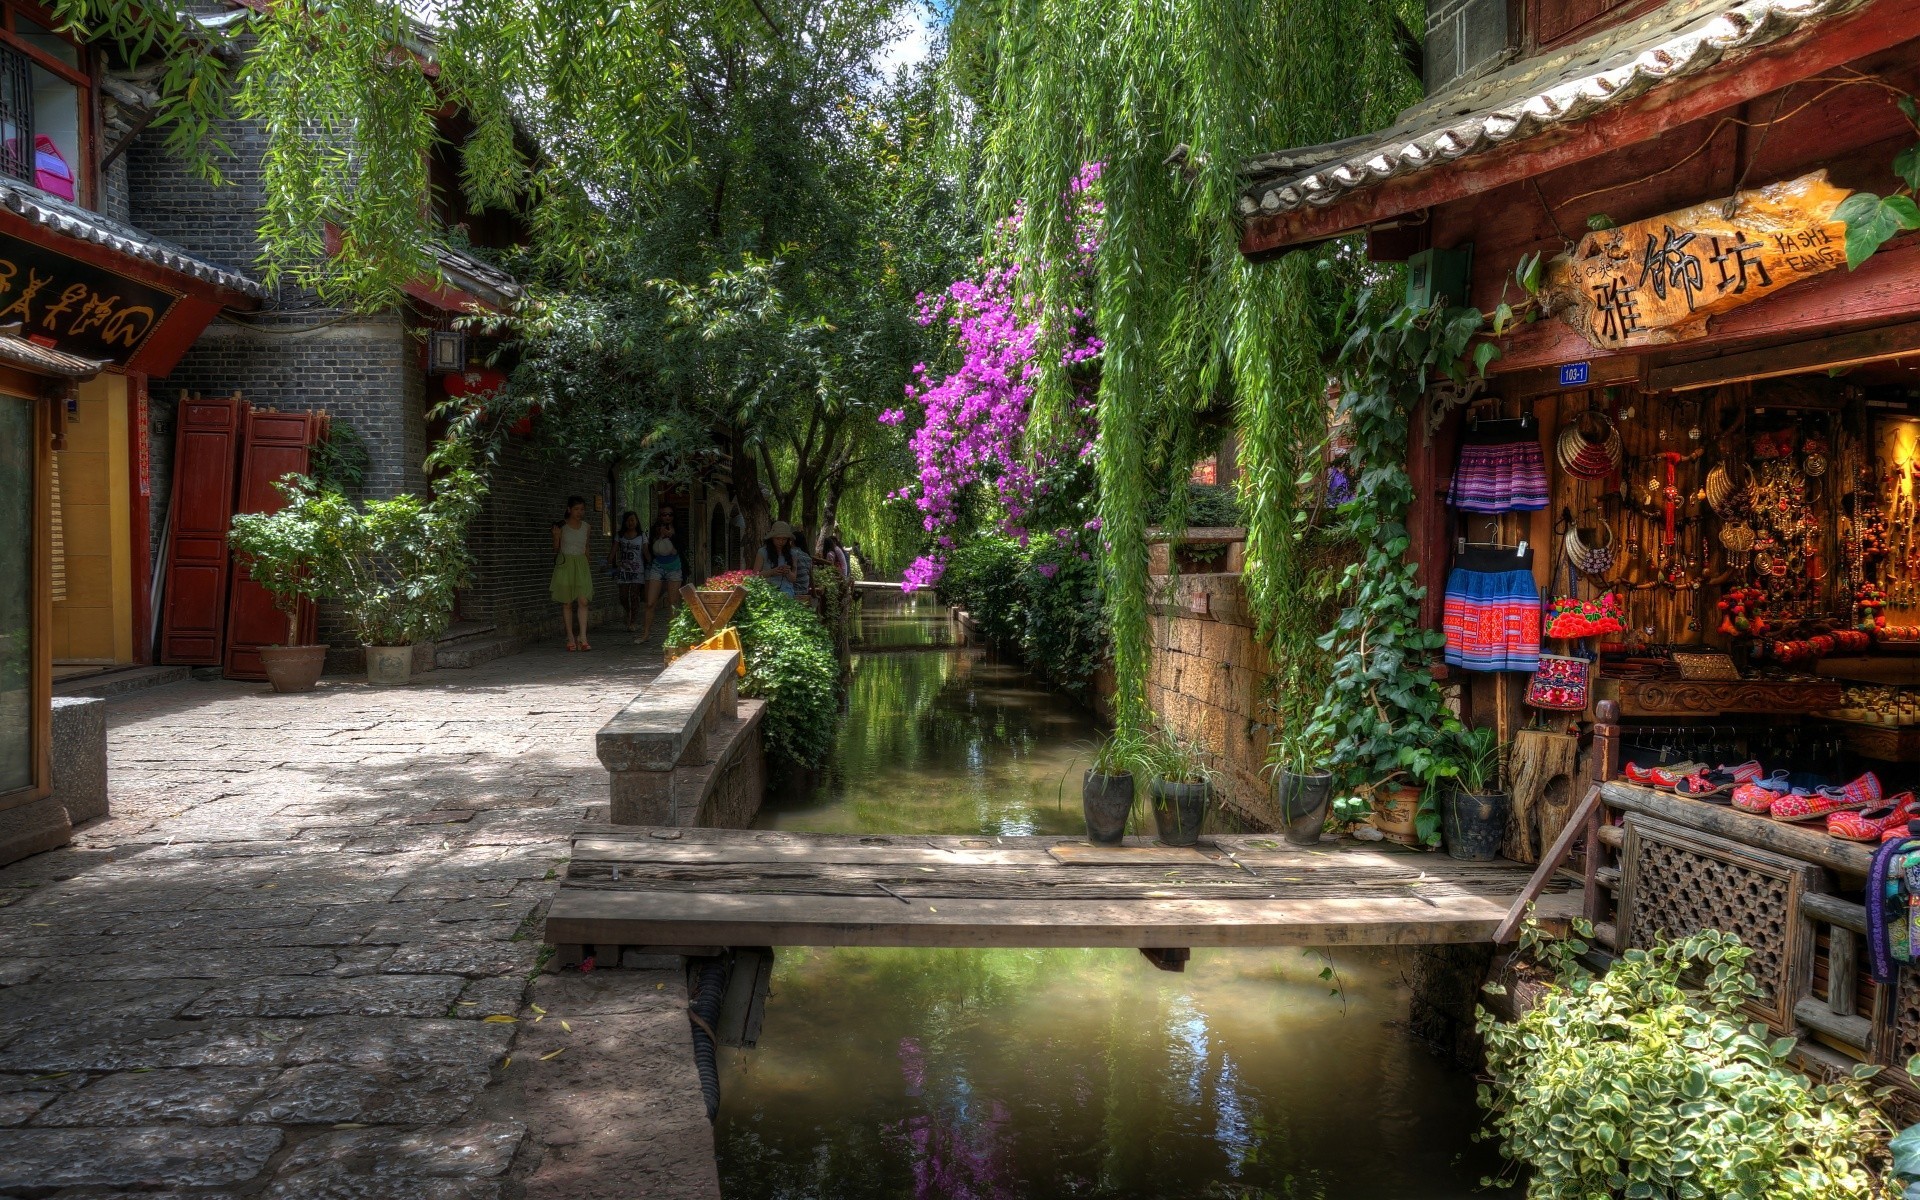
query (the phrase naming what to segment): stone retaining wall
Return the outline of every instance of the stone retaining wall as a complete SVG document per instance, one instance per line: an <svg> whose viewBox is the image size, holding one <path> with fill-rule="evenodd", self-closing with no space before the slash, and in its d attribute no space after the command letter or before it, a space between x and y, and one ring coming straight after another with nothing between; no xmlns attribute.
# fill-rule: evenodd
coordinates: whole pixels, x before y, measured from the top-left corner
<svg viewBox="0 0 1920 1200"><path fill-rule="evenodd" d="M1278 826L1273 791L1264 774L1273 717L1260 699L1272 662L1257 644L1240 574L1186 574L1173 579L1156 578L1152 626L1154 645L1148 676L1148 703L1172 730L1205 746L1214 752L1219 800L1236 816L1256 828L1269 829Z"/></svg>

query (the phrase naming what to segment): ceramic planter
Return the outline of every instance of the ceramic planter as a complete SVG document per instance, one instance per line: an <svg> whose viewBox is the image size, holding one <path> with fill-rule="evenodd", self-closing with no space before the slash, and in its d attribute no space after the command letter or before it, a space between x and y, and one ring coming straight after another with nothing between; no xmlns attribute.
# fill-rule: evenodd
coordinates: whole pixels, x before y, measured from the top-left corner
<svg viewBox="0 0 1920 1200"><path fill-rule="evenodd" d="M1443 834L1447 851L1453 858L1472 861L1488 861L1498 857L1508 821L1511 805L1510 794L1503 791L1480 793L1451 789L1442 800Z"/></svg>
<svg viewBox="0 0 1920 1200"><path fill-rule="evenodd" d="M280 693L308 692L314 689L322 673L328 648L326 645L264 646L259 652L263 668L274 691Z"/></svg>
<svg viewBox="0 0 1920 1200"><path fill-rule="evenodd" d="M1105 845L1116 845L1122 842L1134 799L1134 777L1129 773L1105 774L1089 770L1083 778L1083 808L1089 843Z"/></svg>
<svg viewBox="0 0 1920 1200"><path fill-rule="evenodd" d="M1328 814L1334 783L1332 774L1324 772L1303 774L1282 770L1276 782L1276 793L1284 837L1290 844L1312 846L1319 842Z"/></svg>
<svg viewBox="0 0 1920 1200"><path fill-rule="evenodd" d="M399 646L385 647L368 645L365 649L368 681L375 686L402 686L410 681L413 650L411 646Z"/></svg>
<svg viewBox="0 0 1920 1200"><path fill-rule="evenodd" d="M1422 794L1421 788L1405 785L1390 785L1374 789L1371 822L1389 840L1408 846L1420 844L1414 825Z"/></svg>
<svg viewBox="0 0 1920 1200"><path fill-rule="evenodd" d="M1197 844L1201 825L1210 797L1210 785L1205 782L1184 783L1155 778L1149 786L1158 837L1162 844L1170 846L1192 846Z"/></svg>

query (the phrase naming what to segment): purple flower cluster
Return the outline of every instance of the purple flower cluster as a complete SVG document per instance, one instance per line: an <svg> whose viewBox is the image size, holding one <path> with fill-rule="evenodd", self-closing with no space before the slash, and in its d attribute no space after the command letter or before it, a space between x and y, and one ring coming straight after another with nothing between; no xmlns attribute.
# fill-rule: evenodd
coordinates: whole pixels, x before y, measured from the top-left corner
<svg viewBox="0 0 1920 1200"><path fill-rule="evenodd" d="M940 296L921 296L920 323L945 322L952 331L960 364L944 377L934 378L923 362L904 391L910 405L918 405L923 419L909 442L918 467L917 480L894 495L915 503L926 531L936 535L934 553L915 559L903 576L903 589L910 591L938 583L959 517L962 494L975 484L985 484L998 504L1001 529L1027 544L1030 526L1047 511L1051 481L1090 454L1094 435L1092 388L1084 383L1074 389L1071 412L1054 444L1036 446L1028 436L1032 401L1041 370L1043 314L1037 301L1019 291L1020 261L992 264L983 259L981 278L955 281ZM1073 222L1076 276L1089 279L1099 242L1103 207L1096 189L1101 164L1084 165L1065 198ZM1103 348L1084 309L1075 306L1063 314L1066 338L1060 361L1071 367L1094 360ZM906 421L908 405L882 413L880 420L895 426ZM1003 223L1002 234L1010 236L1024 218L1018 210Z"/></svg>

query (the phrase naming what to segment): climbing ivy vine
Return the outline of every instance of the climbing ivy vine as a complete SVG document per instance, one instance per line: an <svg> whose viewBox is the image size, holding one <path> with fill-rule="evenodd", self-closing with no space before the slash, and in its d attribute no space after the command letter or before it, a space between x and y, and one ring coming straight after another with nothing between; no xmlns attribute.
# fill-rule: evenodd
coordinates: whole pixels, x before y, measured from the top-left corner
<svg viewBox="0 0 1920 1200"><path fill-rule="evenodd" d="M1345 606L1335 626L1318 640L1329 655L1330 684L1313 714L1313 727L1331 748L1330 764L1346 786L1372 787L1400 778L1425 786L1458 773L1452 742L1460 729L1431 670L1433 655L1444 645L1444 634L1419 623L1425 591L1410 560L1406 515L1415 493L1405 465L1414 412L1430 385L1443 379L1462 384L1499 353L1492 341L1474 341L1487 325L1486 315L1473 307L1397 307L1382 315L1364 294L1342 355L1342 394L1339 407L1351 439L1352 498L1339 506L1340 531L1359 547L1359 558L1347 568L1338 588ZM1430 841L1437 832L1437 808L1430 788L1419 813L1418 832Z"/></svg>

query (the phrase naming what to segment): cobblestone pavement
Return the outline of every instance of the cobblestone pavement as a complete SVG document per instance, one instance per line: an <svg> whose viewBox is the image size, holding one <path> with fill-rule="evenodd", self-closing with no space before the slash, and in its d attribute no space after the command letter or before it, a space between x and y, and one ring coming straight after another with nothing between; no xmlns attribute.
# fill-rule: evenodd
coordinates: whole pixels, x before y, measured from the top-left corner
<svg viewBox="0 0 1920 1200"><path fill-rule="evenodd" d="M657 653L610 633L591 655L544 646L467 671L438 671L392 691L329 678L315 694L278 696L259 684L183 682L110 702L111 817L79 832L75 845L0 870L0 1195L264 1196L273 1200L510 1200L580 1132L527 1133L525 1098L550 1089L541 1064L564 1065L567 1036L540 1023L565 1019L523 1004L541 957L540 924L575 821L604 818L607 779L593 754L592 732L660 668ZM657 1008L671 1009L671 989L659 980Z"/></svg>

